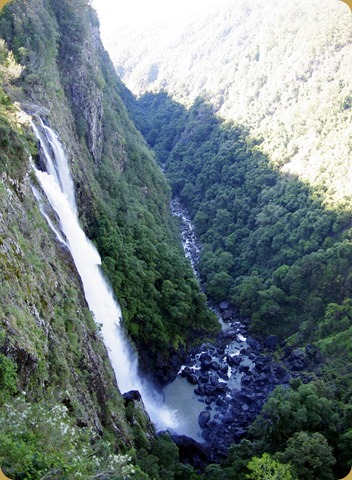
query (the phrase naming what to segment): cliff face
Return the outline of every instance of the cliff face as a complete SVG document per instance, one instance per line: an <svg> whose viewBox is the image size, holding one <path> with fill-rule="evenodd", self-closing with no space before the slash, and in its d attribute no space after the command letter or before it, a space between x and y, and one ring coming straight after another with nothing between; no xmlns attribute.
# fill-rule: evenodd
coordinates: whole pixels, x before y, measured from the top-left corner
<svg viewBox="0 0 352 480"><path fill-rule="evenodd" d="M58 44L58 55L57 59L60 76L66 95L69 100L75 119L79 136L85 137L89 150L94 160L98 165L101 161L103 148L103 123L104 109L103 105L105 81L101 71L101 60L105 55L100 39L99 26L93 11L86 8L81 2L73 3L52 2L52 7L58 22L58 26L61 33ZM78 17L80 21L78 25L77 21Z"/></svg>
<svg viewBox="0 0 352 480"><path fill-rule="evenodd" d="M1 171L0 194L1 201L0 224L0 312L1 316L0 335L0 405L23 392L30 401L47 401L52 404L63 403L81 427L91 427L96 432L102 433L105 429L116 434L114 442L117 446L125 448L132 445L132 438L125 415L124 404L117 387L116 382L97 328L86 304L80 280L69 253L56 239L39 210L32 188L36 182L31 172L30 154L35 152L35 142L29 131L28 118L15 107L1 87L0 118L1 142L0 159ZM4 85L15 70L15 65L5 46L1 44L1 78Z"/></svg>
<svg viewBox="0 0 352 480"><path fill-rule="evenodd" d="M86 303L80 280L70 255L57 241L40 212L32 187L36 183L30 164L30 155L37 161L36 141L30 132L29 119L12 101L16 99L27 112L40 114L56 129L66 147L74 177L80 214L83 223L99 243L102 222L112 231L119 228L115 216L122 209L121 225L125 222L125 214L135 215L126 208L129 198L118 201L119 190L114 179L126 169L132 182L139 183L138 187L131 186L137 204L147 204L152 181L160 196L156 207L169 222L167 205L168 191L165 181L130 120L118 92L121 87L101 46L97 20L86 2L63 2L34 0L15 2L7 6L0 16L0 33L14 53L15 59L1 39L0 46L0 205L0 422L2 434L0 440L0 464L10 478L40 478L47 474L52 478L90 478L105 469L128 478L128 473L140 471L132 465L135 445L150 449L154 431L139 401L128 401L128 408L121 396L99 332ZM114 189L111 200L104 186L107 178ZM174 233L171 229L162 236L176 245ZM151 205L141 206L140 213L147 216ZM120 249L114 248L109 257L121 255ZM114 456L131 450L132 457ZM119 179L127 192L128 179ZM139 176L138 165L148 173ZM106 246L103 255L108 255L112 246ZM130 156L133 147L135 154L134 166ZM152 212L148 220L153 224L154 220ZM79 460L71 460L74 453Z"/></svg>
<svg viewBox="0 0 352 480"><path fill-rule="evenodd" d="M205 307L205 300L194 281L192 272L184 257L168 207L170 191L165 179L141 136L129 117L123 100L131 95L116 77L112 64L100 41L98 23L95 13L86 1L31 0L30 2L19 1L7 6L0 19L0 31L17 59L25 68L17 83L8 86L8 92L30 113L41 113L58 133L67 149L76 189L76 196L81 221L91 239L95 241L103 261L103 268L110 280L121 305L127 330L140 351L148 358L147 368L155 371L162 380L169 379L177 365L170 372L167 367L169 356L179 357L185 346L217 329L215 320Z"/></svg>
<svg viewBox="0 0 352 480"><path fill-rule="evenodd" d="M41 215L31 187L35 183L29 162L30 152L38 164L36 144L24 114L38 114L57 131L66 150L74 180L80 220L86 232L97 246L102 258L102 268L109 279L122 307L126 330L146 360L144 367L165 382L178 369L180 356L189 345L218 329L213 317L206 309L204 296L200 293L189 264L185 259L168 207L170 191L165 179L141 136L129 118L124 102L130 95L117 78L108 56L101 45L97 17L86 0L18 0L7 5L0 15L0 34L7 43L1 42L0 96L1 160L1 257L0 405L0 423L8 424L5 402L23 392L29 402L38 401L47 413L55 405L63 405L76 425L93 433L85 441L97 446L96 433L110 441L104 452L127 451L134 446L149 450L154 433L138 402L134 410L133 398L126 407L120 395L97 328L87 307L80 280L68 252L58 243ZM0 464L14 465L16 456L10 448L0 459ZM96 474L91 459L95 456L78 450L82 464L92 465L91 474ZM46 442L43 431L35 437L34 450ZM14 430L9 429L5 444L12 445ZM22 467L7 471L15 477ZM168 365L170 357L176 357L171 370ZM16 403L17 413L25 407ZM14 106L13 101L18 101L22 109Z"/></svg>
<svg viewBox="0 0 352 480"><path fill-rule="evenodd" d="M117 394L117 387L96 327L87 307L79 280L68 251L63 250L61 245L55 241L39 210L32 193L28 175L20 180L15 180L3 173L1 185L1 294L2 337L1 352L16 365L18 390L27 392L28 399L36 400L52 390L56 399L74 409L81 425L92 425L98 431L108 424L128 438L126 423L123 417L122 403ZM106 408L107 403L111 398L121 417L113 420Z"/></svg>

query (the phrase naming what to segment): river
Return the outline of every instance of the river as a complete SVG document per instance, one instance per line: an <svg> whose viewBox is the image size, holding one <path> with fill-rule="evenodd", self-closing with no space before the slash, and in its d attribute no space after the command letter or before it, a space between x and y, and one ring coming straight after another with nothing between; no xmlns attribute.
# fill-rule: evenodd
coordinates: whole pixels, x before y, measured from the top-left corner
<svg viewBox="0 0 352 480"><path fill-rule="evenodd" d="M217 341L217 344L204 344L195 352L191 356L190 362L182 366L175 380L164 388L165 404L168 409L177 411L179 420L177 427L173 430L179 435L186 435L201 443L205 441L203 434L203 427L211 421L220 422L223 400L231 398L231 390L241 390L241 380L245 372L250 371L255 364L247 353L249 346L246 340L247 329L226 301L219 306L213 308L222 327L222 334ZM173 215L179 219L182 240L185 256L189 259L196 277L200 284L200 277L197 269L201 247L197 239L190 217L177 198L171 202L171 208ZM222 316L228 316L229 321L224 321Z"/></svg>

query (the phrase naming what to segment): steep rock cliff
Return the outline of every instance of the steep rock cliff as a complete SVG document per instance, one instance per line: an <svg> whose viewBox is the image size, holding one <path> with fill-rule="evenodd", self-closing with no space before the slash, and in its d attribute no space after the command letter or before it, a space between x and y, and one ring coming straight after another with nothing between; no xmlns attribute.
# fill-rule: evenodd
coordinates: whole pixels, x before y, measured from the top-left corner
<svg viewBox="0 0 352 480"><path fill-rule="evenodd" d="M57 130L66 148L74 177L81 221L102 252L105 272L114 280L115 291L122 292L121 299L131 331L137 314L146 308L151 288L158 278L162 279L163 259L158 256L154 245L163 244L163 255L172 259L167 266L171 277L174 265L181 270L175 277L191 276L190 269L185 262L168 209L169 188L160 171L129 118L119 93L125 94L99 41L97 21L87 2L60 2L35 0L13 2L0 15L0 31L13 51L18 65L1 40L0 130L1 134L0 164L1 170L0 246L1 278L0 383L1 465L13 480L30 474L33 479L49 474L51 478L75 478L76 473L67 473L70 467L88 479L105 467L116 473L138 472L134 447L143 447L145 456L153 443L154 430L139 400L125 402L119 393L106 351L84 297L82 285L69 253L55 238L41 214L31 186L37 186L30 165L30 153L38 164L36 144L23 109L30 114L39 114ZM173 343L175 352L184 341L172 325L163 338L164 350ZM194 326L202 331L212 328L212 318L205 313L204 301L196 286L190 285L209 326ZM146 336L151 364L159 343ZM37 414L40 419L39 424L12 424L11 417L36 422ZM69 453L75 452L81 459L78 464L70 462ZM150 262L159 273L148 270L146 244L149 250ZM142 294L145 288L145 298L139 298L135 286L137 277ZM127 271L130 276L123 294L123 281ZM160 312L157 321L166 332L168 327L162 324ZM130 451L131 457L113 455ZM41 458L45 443L51 446ZM15 106L11 100L19 101L23 110ZM142 338L134 327L135 340ZM139 321L148 327L148 317ZM194 320L190 314L188 329ZM123 228L127 222L130 234ZM122 256L121 265L114 265ZM22 446L26 454L18 452ZM181 333L185 325L180 322Z"/></svg>
<svg viewBox="0 0 352 480"><path fill-rule="evenodd" d="M102 257L104 270L111 282L122 308L126 328L139 350L148 360L146 367L150 370L158 370L159 378L165 380L174 374L178 363L169 372L167 366L169 356L178 357L196 339L212 333L217 329L216 322L205 306L205 299L194 280L189 264L185 261L168 205L170 193L168 184L141 136L129 118L123 99L131 95L116 77L112 64L99 39L98 22L95 13L86 1L32 0L28 2L19 0L7 6L0 20L0 30L17 60L26 67L16 85L9 86L8 91L29 113L41 113L59 133L67 149L74 178L80 219L88 234L95 242ZM157 356L163 355L163 364L159 365Z"/></svg>

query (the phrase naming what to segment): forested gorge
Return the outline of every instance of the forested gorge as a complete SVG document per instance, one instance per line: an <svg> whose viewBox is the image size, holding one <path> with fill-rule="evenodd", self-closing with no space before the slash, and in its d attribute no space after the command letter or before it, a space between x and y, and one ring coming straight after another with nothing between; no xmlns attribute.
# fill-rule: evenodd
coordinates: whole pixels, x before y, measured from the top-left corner
<svg viewBox="0 0 352 480"><path fill-rule="evenodd" d="M230 300L244 316L251 317L250 332L262 339L274 334L279 336L286 348L305 347L311 343L320 349L321 364L307 376L308 385L292 384L290 389L276 390L251 429L253 444L243 443L231 450L230 457L235 463L224 462L224 470L208 471L208 478L231 478L244 472L250 456L266 452L275 453L274 458L290 462L299 478L332 478L331 467L335 461L332 457L311 477L299 467L299 445L307 444L311 450L303 455L313 458L314 443L325 445L326 449L322 456L331 455L331 445L340 461L351 431L350 407L349 400L352 388L350 367L352 322L351 283L352 248L351 239L352 203L345 200L344 205L327 203L325 193L331 187L325 183L313 187L292 174L284 173L261 150L261 141L251 136L247 129L224 121L214 114L213 107L200 98L186 111L164 92L159 94L145 93L134 107L135 120L164 167L173 191L190 213L202 246L199 270L206 293L215 301ZM330 403L331 413L316 417L316 425L311 424L326 397ZM324 426L329 416L335 417L327 432ZM314 396L316 413L310 412ZM263 457L262 462L270 465L270 457ZM302 424L298 419L304 410ZM315 383L322 374L323 381Z"/></svg>
<svg viewBox="0 0 352 480"><path fill-rule="evenodd" d="M207 292L217 301L230 297L243 314L252 316L254 332L264 335L274 331L284 337L296 331L305 319L307 331L323 316L328 304L334 302L341 304L350 294L349 274L351 222L351 204L336 205L334 209L326 207L324 196L327 186L312 187L291 174L282 174L260 149L260 143L241 127L222 122L214 115L211 107L202 100L198 100L172 131L167 127L160 139L154 140L155 130L148 128L147 138L163 162L175 196L179 196L192 215L202 247L200 270L205 282ZM152 94L147 94L139 101L149 116L156 104L156 119L164 113L164 123L176 125L170 114L170 107L175 103L162 93L163 103ZM166 144L172 145L169 155L165 156ZM179 105L175 105L176 118L180 118Z"/></svg>
<svg viewBox="0 0 352 480"><path fill-rule="evenodd" d="M283 126L270 130L263 115L265 129L254 132L248 123L225 121L216 113L221 105L257 116L256 104L284 113L285 97L276 92L271 97L259 96L258 85L270 85L264 78L254 85L249 102L227 103L227 76L212 104L210 89L186 108L163 92L146 94L137 100L122 84L99 40L99 22L88 0L15 0L0 13L0 167L1 171L0 196L0 465L12 480L42 480L47 479L228 480L232 479L332 480L346 475L351 465L352 437L351 393L352 309L351 293L352 237L352 204L349 194L348 143L344 135L343 152L330 166L320 164L316 155L309 165L316 174L314 185L286 168L292 158L280 146L282 141L297 155L301 141L285 137L284 132L302 130L304 139L315 117L292 116L294 128ZM243 316L249 316L251 333L262 340L273 334L278 335L278 350L265 352L279 363L285 352L313 351L316 362L300 371L287 388L277 387L244 438L214 464L205 459L196 469L179 461L179 450L168 434L156 435L137 396L121 397L98 328L85 302L81 282L65 248L57 242L41 215L30 186L35 181L30 168L30 154L38 164L38 148L21 107L31 114L39 114L58 132L66 148L74 178L80 222L102 256L102 267L122 307L124 325L147 372L163 384L175 375L186 352L194 345L216 337L219 327L183 253L177 225L169 210L170 195L178 196L192 217L202 248L199 270L206 294L213 301L229 300ZM349 83L330 78L337 95L335 117L319 130L329 143L337 118L347 124L351 113ZM265 53L254 44L237 75L256 69ZM312 65L308 61L293 100L306 99ZM226 16L226 22L234 22L240 35L239 50L246 47L247 35L240 24L249 12L244 8L245 17ZM344 45L350 37L346 34L336 53L336 62L345 69ZM220 43L231 38L231 30L221 28ZM237 62L229 55L226 69ZM331 28L329 39L339 36ZM191 93L184 83L181 92ZM204 57L191 57L194 64ZM324 119L330 110L324 107Z"/></svg>

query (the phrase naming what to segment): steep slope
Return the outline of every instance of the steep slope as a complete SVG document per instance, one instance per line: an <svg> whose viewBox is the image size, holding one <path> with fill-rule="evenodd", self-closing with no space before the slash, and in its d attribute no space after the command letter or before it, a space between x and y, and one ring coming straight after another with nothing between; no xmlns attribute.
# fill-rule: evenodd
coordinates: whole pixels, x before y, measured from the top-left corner
<svg viewBox="0 0 352 480"><path fill-rule="evenodd" d="M157 92L164 89L176 100L189 107L198 96L210 102L220 116L248 128L253 136L262 140L261 149L283 171L294 174L314 185L321 183L329 185L327 195L342 202L349 193L348 183L341 180L352 177L349 166L338 159L351 157L351 78L350 74L351 56L351 18L349 8L341 2L330 0L306 2L298 0L288 2L278 1L263 2L252 0L221 4L208 17L203 10L188 22L184 12L184 21L165 25L154 25L150 30L130 27L129 32L120 28L105 38L105 44L122 79L133 92L139 95L147 91Z"/></svg>
<svg viewBox="0 0 352 480"><path fill-rule="evenodd" d="M49 2L33 1L28 4L20 1L6 7L1 19L0 29L17 59L27 66L12 93L29 111L44 113L59 133L68 149L71 159L81 220L89 235L95 242L103 260L103 268L109 278L121 304L127 330L138 347L139 353L149 359L145 364L146 368L157 370L160 379L167 379L178 365L168 368L168 358L179 353L191 340L216 330L213 317L206 309L203 295L199 291L190 268L183 255L169 211L169 188L160 170L128 116L122 99L130 95L116 77L109 59L100 43L98 25L94 12L85 2L59 2L54 0Z"/></svg>
<svg viewBox="0 0 352 480"><path fill-rule="evenodd" d="M35 141L29 130L28 120L10 100L1 87L0 121L1 137L0 161L1 165L0 287L1 294L0 357L0 403L1 445L0 462L3 469L14 479L32 472L33 478L40 478L42 472L51 472L51 478L62 478L63 473L73 466L76 475L99 472L99 465L94 466L97 456L111 468L121 469L126 459L108 461L108 455L113 453L115 448L126 452L133 444L133 435L127 421L123 400L118 391L115 379L97 328L87 307L80 281L69 254L56 240L39 210L31 188L33 181L29 160L31 153L36 154ZM1 77L3 85L20 70L1 42ZM70 457L65 458L70 448L75 455L82 458L70 466ZM111 442L98 439L104 430ZM84 451L87 442L92 442L92 447ZM39 402L33 407L30 402Z"/></svg>
<svg viewBox="0 0 352 480"><path fill-rule="evenodd" d="M165 167L174 191L192 213L203 248L200 268L208 293L218 300L227 296L247 315L252 316L252 330L263 335L275 333L285 337L301 329L302 336L316 340L331 353L334 335L326 342L313 333L318 324L329 324L346 310L350 294L351 156L352 112L350 105L352 86L349 70L351 63L351 14L342 2L296 2L238 2L220 6L208 16L204 13L184 25L175 22L169 33L164 25L142 33L136 28L134 42L124 43L124 32L116 32L114 37L106 40L121 76L136 93L153 92L140 97L135 113L136 122ZM348 341L341 342L341 355L348 355ZM167 92L182 104L178 104L165 96ZM114 52L114 42L118 37L120 48Z"/></svg>
<svg viewBox="0 0 352 480"><path fill-rule="evenodd" d="M129 119L122 97L130 95L116 77L108 57L100 43L97 18L87 1L20 1L9 4L0 15L0 33L15 56L10 54L2 39L0 44L1 214L1 247L0 420L0 465L12 479L119 477L149 479L137 464L145 464L153 479L169 473L177 463L177 449L166 437L154 438L154 431L136 393L123 399L120 394L99 332L85 301L81 283L68 251L57 242L41 214L31 187L36 181L31 172L30 157L41 167L36 142L30 131L28 117L12 102L16 99L27 113L40 115L56 129L65 145L74 177L81 222L102 253L104 271L109 277L122 306L127 330L139 348L145 370L164 381L174 374L186 346L217 330L213 316L206 309L204 296L199 291L190 266L186 261L169 210L169 187L141 136ZM169 455L168 465L162 465L165 452ZM177 359L169 366L168 361L173 355Z"/></svg>
<svg viewBox="0 0 352 480"><path fill-rule="evenodd" d="M190 467L177 465L177 448L164 437L154 440L135 393L129 395L122 404L95 325L87 309L78 277L67 254L57 243L40 215L29 186L28 152L36 153L33 140L19 124L10 101L1 91L1 161L2 169L1 208L2 316L0 368L1 393L0 402L0 461L11 478L82 478L193 479L197 477ZM129 118L122 99L132 102L130 95L116 79L109 61L100 44L96 17L85 1L30 0L16 2L7 7L0 19L0 31L17 57L26 67L18 81L10 83L10 78L20 73L6 52L1 58L16 71L1 80L12 98L18 99L27 111L39 113L58 130L68 150L77 190L81 221L103 255L103 265L123 306L126 324L142 355L145 349L148 367L156 369L161 380L168 379L177 366L177 361L169 370L167 362L193 340L215 330L211 316L204 310L204 300L182 255L168 211L169 189L150 153ZM212 115L212 108L199 102L188 113L176 108L179 125L168 129L164 139L154 133L154 141L171 154L168 166L174 189L183 195L194 215L200 206L204 210L197 220L200 235L207 219L217 227L216 242L221 242L222 227L232 226L224 209L214 217L217 204L226 200L213 182L205 196L206 204L200 205L211 180L217 178L242 185L239 213L251 228L257 221L271 230L270 221L278 209L261 210L269 193L277 200L283 183L258 147L261 142L242 128L228 128ZM284 469L277 461L293 462L299 473L299 461L305 454L310 462L325 460L326 464L315 466L315 477L332 479L333 452L345 469L350 464L351 426L349 404L350 372L346 370L344 390L335 382L304 386L298 381L284 392L278 391L252 431L254 441L234 446L223 466L210 466L204 475L206 479L245 478L250 458L265 451L275 454L275 468ZM328 250L338 253L338 264L348 271L342 281L341 304L328 304L322 328L333 336L345 335L343 346L349 348L348 323L351 317L348 297L350 289L348 213L326 215L311 191L300 184L289 183L290 209L297 210L295 192L299 192L299 205L318 204L312 220L324 213L321 236L328 234L324 252L308 258L318 265ZM258 286L254 281L250 293L269 303L269 314L277 312L265 294L273 292L267 282ZM229 257L218 249L210 253L209 269L228 267ZM279 288L291 288L292 280L285 268L274 278L283 283ZM310 222L304 225L309 238L300 248L311 248ZM239 171L217 171L217 166L226 167L241 164ZM310 480L312 474L306 469L298 478ZM309 284L319 281L321 272L318 268ZM247 198L259 204L248 212ZM198 182L195 174L202 170L204 164L206 168ZM172 120L173 108L167 105L168 118ZM314 309L320 316L322 303L318 302ZM208 238L210 251L213 234L210 228ZM296 278L307 280L306 270ZM24 391L29 402L23 399L18 391ZM302 451L308 444L315 451ZM344 228L348 237L340 241ZM271 247L259 242L260 248ZM229 245L236 247L235 238Z"/></svg>

